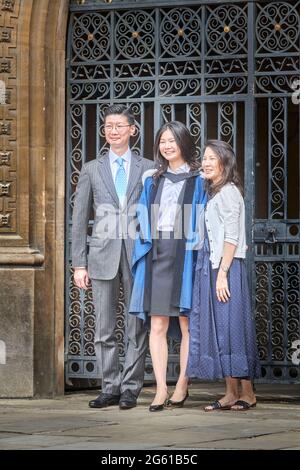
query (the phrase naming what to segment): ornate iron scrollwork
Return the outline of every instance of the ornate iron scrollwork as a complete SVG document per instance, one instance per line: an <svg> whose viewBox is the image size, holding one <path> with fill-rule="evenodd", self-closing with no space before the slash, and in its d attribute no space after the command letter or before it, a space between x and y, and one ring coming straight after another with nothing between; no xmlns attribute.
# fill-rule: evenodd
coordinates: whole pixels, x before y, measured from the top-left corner
<svg viewBox="0 0 300 470"><path fill-rule="evenodd" d="M152 147L155 133L162 122L177 119L185 121L195 139L199 157L206 138L221 138L234 146L246 185L247 223L253 225L253 250L249 249L249 257L253 256L253 295L260 356L263 364L265 378L271 380L296 378L300 375L290 363L292 342L299 338L299 219L288 217L288 202L289 154L292 143L289 133L290 100L293 82L300 75L300 0L293 2L260 2L234 1L224 4L217 2L163 2L124 0L105 1L87 0L79 6L76 0L71 0L70 31L68 49L68 207L68 241L74 194L81 166L88 160L107 151L103 131L103 113L110 102L127 103L135 113L138 131L131 145L140 154L152 157ZM69 376L95 377L93 339L94 315L91 290L84 295L74 286L70 270L69 276L67 333L69 357ZM254 172L253 159L263 144L251 133L259 131L253 125L254 107L265 102L263 124L267 138L262 151L265 167L258 160ZM263 202L258 194L255 204L264 204L266 214L256 220L251 212L253 203L253 180L258 174L268 191ZM124 355L123 299L121 293L116 332L120 342L120 356ZM170 342L170 351L173 358L169 368L169 377L176 378L178 343ZM10 224L9 212L0 215L1 226ZM2 122L2 135L11 133L8 123ZM147 362L146 377L151 377L153 367ZM4 168L7 156L0 156L0 166ZM276 232L266 232L266 226L275 228ZM71 252L68 243L67 256Z"/></svg>
<svg viewBox="0 0 300 470"><path fill-rule="evenodd" d="M202 24L198 9L194 10L189 8L176 8L169 10L165 10L161 19L160 32L160 37L162 53L160 57L178 57L182 56L186 57L193 56L199 56L200 52L201 36Z"/></svg>
<svg viewBox="0 0 300 470"><path fill-rule="evenodd" d="M242 8L237 5L225 5L214 8L209 8L210 13L207 20L207 27L206 29L207 41L209 48L209 53L214 53L218 55L228 54L232 55L236 54L247 53L247 18L246 7Z"/></svg>
<svg viewBox="0 0 300 470"><path fill-rule="evenodd" d="M294 51L295 49L299 50L299 43L297 46L297 42L300 32L300 27L299 14L295 6L291 5L291 2L269 2L269 4L260 6L259 3L259 12L257 16L256 25L257 38L258 42L257 53L267 52L271 53L278 52L287 52L290 50Z"/></svg>
<svg viewBox="0 0 300 470"><path fill-rule="evenodd" d="M139 10L135 11L116 13L116 26L114 34L116 51L116 59L130 59L137 58L141 60L145 58L155 57L155 43L154 39L155 35L155 19L153 13L149 13L146 11Z"/></svg>

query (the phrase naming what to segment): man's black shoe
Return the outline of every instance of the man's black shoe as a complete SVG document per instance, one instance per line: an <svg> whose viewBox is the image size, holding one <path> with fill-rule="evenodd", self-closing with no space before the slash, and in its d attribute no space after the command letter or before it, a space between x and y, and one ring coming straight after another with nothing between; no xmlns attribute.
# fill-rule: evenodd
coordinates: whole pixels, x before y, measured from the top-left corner
<svg viewBox="0 0 300 470"><path fill-rule="evenodd" d="M121 395L119 403L119 408L123 410L128 409L135 407L136 407L137 403L137 398L133 393L132 391L128 389L129 390L125 390Z"/></svg>
<svg viewBox="0 0 300 470"><path fill-rule="evenodd" d="M119 395L115 395L103 393L101 393L95 400L91 400L89 403L89 407L94 408L101 408L116 405L120 404L119 403L120 397Z"/></svg>

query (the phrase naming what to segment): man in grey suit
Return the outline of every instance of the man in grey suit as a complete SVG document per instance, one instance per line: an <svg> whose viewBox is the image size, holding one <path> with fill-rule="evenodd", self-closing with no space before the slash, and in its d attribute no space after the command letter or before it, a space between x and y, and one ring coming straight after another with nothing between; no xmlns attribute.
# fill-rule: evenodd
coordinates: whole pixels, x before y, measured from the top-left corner
<svg viewBox="0 0 300 470"><path fill-rule="evenodd" d="M102 392L96 399L89 402L89 407L98 408L119 404L121 410L134 407L143 384L145 357L147 346L145 329L141 321L132 315L127 315L132 287L131 260L136 229L135 211L142 189L142 176L145 171L154 167L154 163L135 154L129 147L130 138L136 131L134 117L129 109L122 105L117 104L109 107L106 111L104 117L105 138L110 146L109 153L83 165L77 186L73 216L72 237L72 263L74 270L74 283L80 288L87 289L91 278L96 320L95 331L95 348L98 369L102 376ZM124 290L125 304L124 312L125 318L125 359L123 371L120 370L117 339L115 335L116 317L119 289L119 271L121 271ZM94 209L94 223L89 245L89 253L87 258L87 233L91 204Z"/></svg>

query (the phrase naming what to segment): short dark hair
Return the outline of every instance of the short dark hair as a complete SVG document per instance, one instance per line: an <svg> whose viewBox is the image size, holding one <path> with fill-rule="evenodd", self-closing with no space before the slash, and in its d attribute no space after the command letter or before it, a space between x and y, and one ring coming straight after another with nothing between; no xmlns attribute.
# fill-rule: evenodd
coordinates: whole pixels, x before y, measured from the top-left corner
<svg viewBox="0 0 300 470"><path fill-rule="evenodd" d="M130 108L126 107L125 105L119 104L114 104L112 105L111 105L105 110L104 115L104 123L108 116L118 114L126 117L130 125L134 125L135 123L135 119L133 114Z"/></svg>

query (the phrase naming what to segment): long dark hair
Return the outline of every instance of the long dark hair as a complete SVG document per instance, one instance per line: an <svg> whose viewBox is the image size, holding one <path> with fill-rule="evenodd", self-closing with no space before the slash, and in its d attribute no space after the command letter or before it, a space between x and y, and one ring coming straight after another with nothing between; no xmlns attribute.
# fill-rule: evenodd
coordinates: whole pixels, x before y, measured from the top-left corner
<svg viewBox="0 0 300 470"><path fill-rule="evenodd" d="M191 171L194 171L200 168L201 165L199 161L197 161L197 153L195 143L189 131L186 126L182 123L178 121L172 121L167 123L166 123L161 127L157 133L155 140L154 147L154 159L158 167L158 169L154 176L155 179L159 178L168 168L169 162L161 155L159 147L160 141L162 135L165 131L170 130L173 135L176 142L181 152L183 160L190 166Z"/></svg>
<svg viewBox="0 0 300 470"><path fill-rule="evenodd" d="M218 192L220 191L222 187L228 183L233 182L237 187L243 196L243 189L242 185L237 169L236 159L235 154L231 146L226 142L219 140L208 140L205 146L204 151L209 147L218 157L222 170L222 176L220 181L215 184L214 185L212 181L208 180L205 181L205 188L210 196L214 196Z"/></svg>

